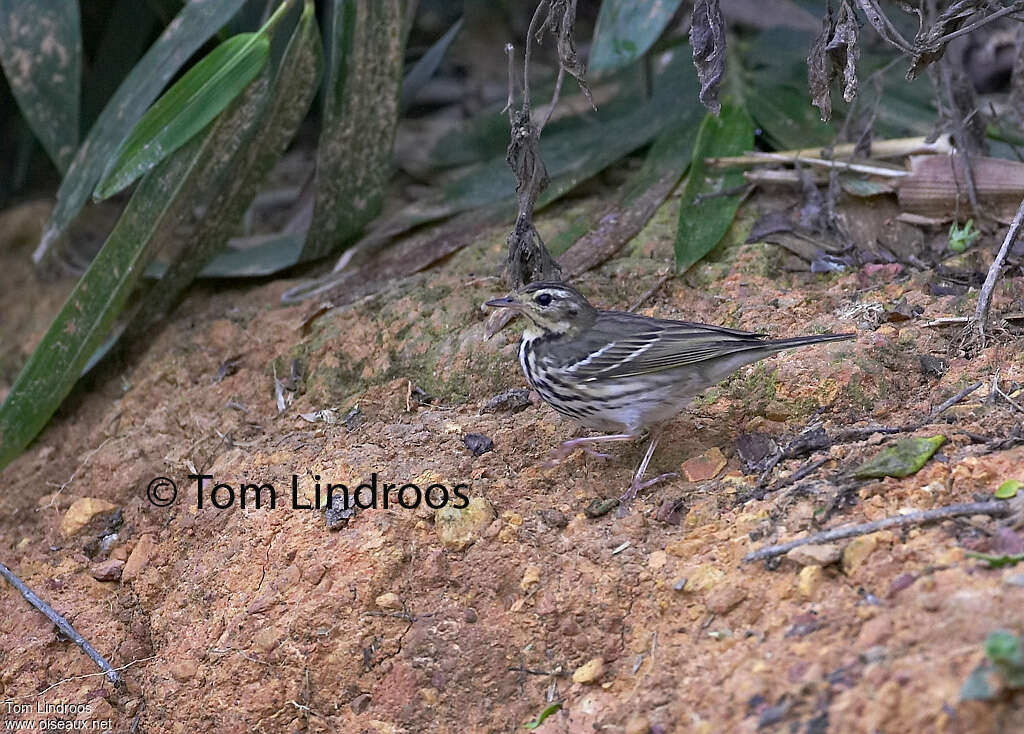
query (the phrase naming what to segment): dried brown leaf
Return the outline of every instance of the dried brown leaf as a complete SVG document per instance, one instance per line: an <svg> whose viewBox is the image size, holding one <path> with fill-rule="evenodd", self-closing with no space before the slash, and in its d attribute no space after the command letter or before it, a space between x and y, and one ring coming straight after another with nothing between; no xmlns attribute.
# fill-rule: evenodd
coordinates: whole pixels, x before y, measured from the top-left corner
<svg viewBox="0 0 1024 734"><path fill-rule="evenodd" d="M716 115L720 112L719 87L724 74L726 43L724 22L719 6L719 0L697 0L694 8L690 36L694 63L696 67L701 87L699 95L700 101L708 110Z"/></svg>
<svg viewBox="0 0 1024 734"><path fill-rule="evenodd" d="M858 28L855 11L848 0L841 0L838 15L833 15L831 5L828 6L822 29L812 46L807 58L808 70L808 84L813 104L819 108L823 121L828 121L831 115L831 85L833 80L838 77L841 69L844 86L843 98L850 103L856 96L858 87L857 68L860 52L858 42Z"/></svg>

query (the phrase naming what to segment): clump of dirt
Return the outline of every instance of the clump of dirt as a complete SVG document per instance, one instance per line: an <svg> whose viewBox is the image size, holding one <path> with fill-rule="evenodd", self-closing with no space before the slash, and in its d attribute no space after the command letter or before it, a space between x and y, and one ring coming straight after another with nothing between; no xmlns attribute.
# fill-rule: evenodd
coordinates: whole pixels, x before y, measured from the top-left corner
<svg viewBox="0 0 1024 734"><path fill-rule="evenodd" d="M1022 532L985 515L867 535L768 565L742 563L748 551L830 526L985 498L1024 467L1024 447L1006 442L1018 417L1008 401L987 398L994 373L1004 387L1024 383L1020 339L995 341L973 361L946 353L952 334L923 324L951 312L950 296L932 296L920 280L861 270L825 276L780 270L777 249L739 237L685 279L668 281L641 310L647 314L711 322L783 335L857 329L857 341L791 352L754 366L713 389L671 426L651 469L683 474L646 492L626 513L585 514L592 500L616 496L627 487L642 447L619 447L608 461L577 455L556 468L544 467L550 451L575 429L537 400L491 400L523 382L516 360L516 324L486 342L481 302L496 295L504 240L495 230L435 268L354 305L324 313L303 329L308 307L277 307L288 280L242 287L198 286L124 371L112 364L86 381L39 439L6 472L0 511L2 559L124 673L127 690L112 689L83 654L6 584L0 590L0 694L17 704L89 704L77 717L145 731L513 731L557 700L563 705L537 729L543 732L791 731L824 732L1024 730L1021 697L961 704L959 686L984 656L981 641L995 628L1021 631L1022 569L991 569L965 552L1008 553ZM826 460L806 478L778 490L756 492L760 476L738 447L751 434L770 452L814 423L832 435L854 425L910 426L972 381L986 385L911 435L945 435L948 441L920 472L907 478L848 482L848 473L891 439L882 432L827 447L814 456ZM678 201L668 201L628 254L581 278L580 288L602 307L626 308L658 281L671 260L671 241L657 225L671 226ZM444 533L431 506L399 503L402 486L446 492L446 528L462 491L474 509L463 543ZM31 336L58 306L49 289L25 285L12 297L32 307L5 315L4 329ZM378 504L327 522L321 505L328 485L376 485ZM909 318L881 323L864 318L901 301L921 309ZM780 461L767 483L794 472L809 456ZM24 248L0 248L4 268L25 260ZM157 476L175 482L177 498L164 506L168 485L146 492ZM7 719L46 718L47 714L3 712ZM278 412L275 379L286 408Z"/></svg>

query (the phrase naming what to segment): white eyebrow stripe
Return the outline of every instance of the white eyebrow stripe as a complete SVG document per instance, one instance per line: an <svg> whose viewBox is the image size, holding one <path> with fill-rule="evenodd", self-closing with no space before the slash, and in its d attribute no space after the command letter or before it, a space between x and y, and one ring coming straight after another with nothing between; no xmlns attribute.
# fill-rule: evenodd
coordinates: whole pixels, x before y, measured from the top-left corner
<svg viewBox="0 0 1024 734"><path fill-rule="evenodd" d="M610 342L596 351L590 354L585 358L567 367L566 370L570 372L575 372L579 369L584 367L590 364L592 360L599 358L603 354L616 346L616 342Z"/></svg>

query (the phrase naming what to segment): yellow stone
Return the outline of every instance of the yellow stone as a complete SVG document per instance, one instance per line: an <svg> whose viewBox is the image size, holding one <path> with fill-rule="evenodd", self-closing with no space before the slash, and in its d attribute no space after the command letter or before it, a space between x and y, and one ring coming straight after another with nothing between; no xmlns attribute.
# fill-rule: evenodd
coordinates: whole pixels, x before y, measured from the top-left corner
<svg viewBox="0 0 1024 734"><path fill-rule="evenodd" d="M801 595L805 598L810 600L815 598L818 590L825 579L825 575L822 567L818 565L809 565L802 568L799 574L798 583L798 587Z"/></svg>
<svg viewBox="0 0 1024 734"><path fill-rule="evenodd" d="M520 587L523 591L527 591L533 586L539 584L541 576L541 569L537 566L531 565L526 567L520 583Z"/></svg>
<svg viewBox="0 0 1024 734"><path fill-rule="evenodd" d="M584 684L584 685L596 683L604 673L605 668L605 664L602 658L598 657L590 660L579 667L574 672L572 678L575 683Z"/></svg>
<svg viewBox="0 0 1024 734"><path fill-rule="evenodd" d="M117 505L101 499L87 497L76 500L69 508L61 522L61 531L65 537L70 537L86 526L95 515L116 510Z"/></svg>
<svg viewBox="0 0 1024 734"><path fill-rule="evenodd" d="M854 573L864 562L871 553L877 548L878 540L874 535L869 535L860 537L854 539L844 548L842 560L843 571L848 575Z"/></svg>

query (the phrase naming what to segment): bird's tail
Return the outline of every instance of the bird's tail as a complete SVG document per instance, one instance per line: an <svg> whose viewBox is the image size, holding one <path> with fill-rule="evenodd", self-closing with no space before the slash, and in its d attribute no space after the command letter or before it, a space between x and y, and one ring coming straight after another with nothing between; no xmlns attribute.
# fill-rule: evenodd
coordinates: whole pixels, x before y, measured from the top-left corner
<svg viewBox="0 0 1024 734"><path fill-rule="evenodd" d="M781 350L821 343L854 339L857 335L854 333L844 333L842 334L830 334L810 335L774 340L769 340L765 342L764 346L776 350Z"/></svg>

